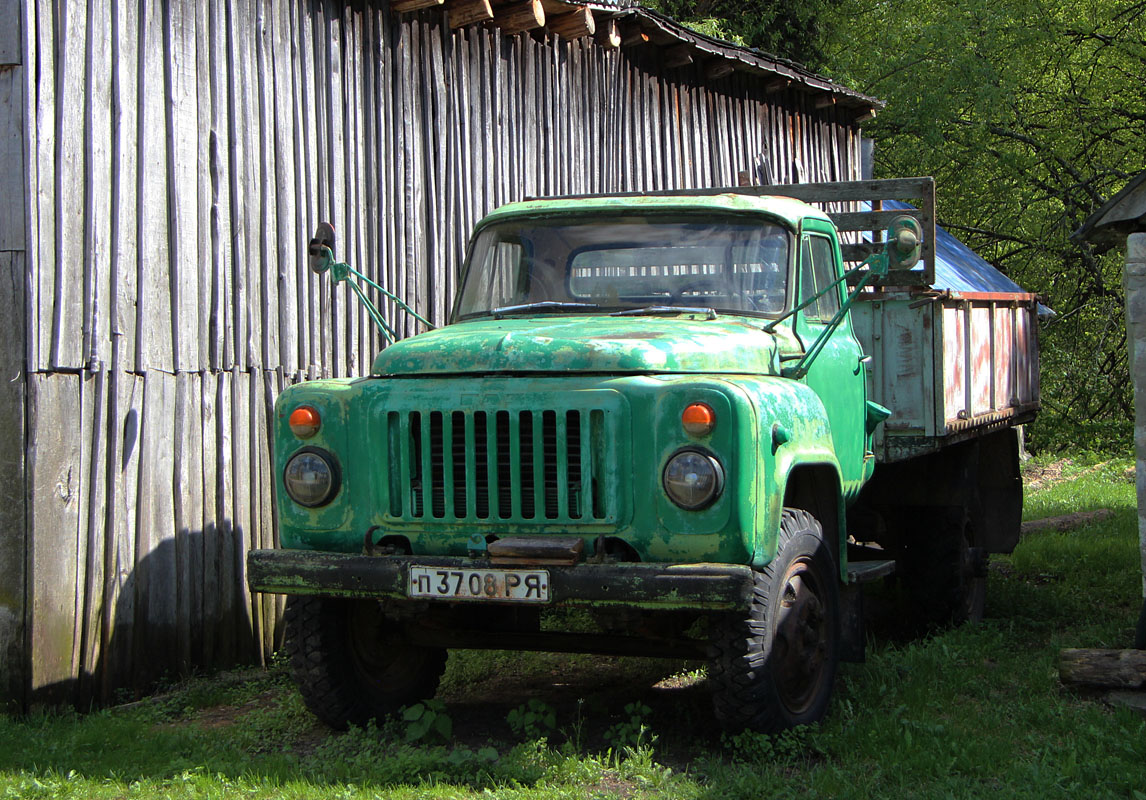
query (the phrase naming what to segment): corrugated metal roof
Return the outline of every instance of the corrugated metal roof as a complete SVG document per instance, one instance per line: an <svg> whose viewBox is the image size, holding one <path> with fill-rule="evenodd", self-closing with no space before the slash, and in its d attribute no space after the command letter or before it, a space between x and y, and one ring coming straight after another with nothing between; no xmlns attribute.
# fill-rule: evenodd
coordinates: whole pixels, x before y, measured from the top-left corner
<svg viewBox="0 0 1146 800"><path fill-rule="evenodd" d="M867 109L883 108L884 103L833 81L796 62L766 53L757 49L734 44L713 38L690 29L673 19L660 13L634 5L625 15L639 20L642 26L654 28L663 34L689 45L702 54L724 58L736 64L738 69L774 76L811 91L827 92L845 105Z"/></svg>

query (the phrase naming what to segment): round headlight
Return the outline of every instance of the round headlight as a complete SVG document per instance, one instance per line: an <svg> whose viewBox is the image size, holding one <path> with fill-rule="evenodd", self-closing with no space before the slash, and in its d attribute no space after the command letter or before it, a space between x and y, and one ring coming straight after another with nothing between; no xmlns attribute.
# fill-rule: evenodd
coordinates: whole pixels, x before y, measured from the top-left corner
<svg viewBox="0 0 1146 800"><path fill-rule="evenodd" d="M296 503L308 507L316 507L328 503L338 491L338 472L333 460L328 455L316 450L304 450L297 453L289 459L285 467L283 477L285 487L288 494Z"/></svg>
<svg viewBox="0 0 1146 800"><path fill-rule="evenodd" d="M666 493L673 502L684 509L695 510L707 507L719 496L723 488L724 478L723 470L719 462L713 457L702 452L691 450L677 452L668 462L663 473L663 485Z"/></svg>

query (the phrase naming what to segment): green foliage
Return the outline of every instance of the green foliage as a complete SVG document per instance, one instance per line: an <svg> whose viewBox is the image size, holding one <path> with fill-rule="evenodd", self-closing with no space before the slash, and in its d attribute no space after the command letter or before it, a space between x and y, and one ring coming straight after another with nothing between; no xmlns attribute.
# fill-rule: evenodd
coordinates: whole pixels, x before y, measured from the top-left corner
<svg viewBox="0 0 1146 800"><path fill-rule="evenodd" d="M547 737L556 729L556 712L551 706L532 697L528 702L511 710L507 716L507 723L515 735L535 739Z"/></svg>
<svg viewBox="0 0 1146 800"><path fill-rule="evenodd" d="M453 724L442 701L430 699L403 709L402 718L407 724L404 739L408 742L450 741Z"/></svg>
<svg viewBox="0 0 1146 800"><path fill-rule="evenodd" d="M719 39L759 49L771 54L794 60L815 68L823 66L823 43L830 39L834 16L830 12L841 0L796 0L780 3L757 0L650 0L642 4L677 19L700 33Z"/></svg>
<svg viewBox="0 0 1146 800"><path fill-rule="evenodd" d="M618 752L627 749L635 750L656 741L656 735L650 733L646 720L652 709L641 702L632 702L625 705L623 718L614 724L606 731L605 736L606 741L610 742L613 750Z"/></svg>
<svg viewBox="0 0 1146 800"><path fill-rule="evenodd" d="M777 735L769 735L746 730L735 734L723 733L721 739L725 758L734 764L793 763L800 761L805 761L823 754L815 740L816 727L806 727L785 731Z"/></svg>
<svg viewBox="0 0 1146 800"><path fill-rule="evenodd" d="M1091 449L1124 450L1131 443L1131 399L1121 283L1122 250L1106 251L1068 239L1087 216L1146 166L1146 85L1138 78L1146 67L1146 42L1141 35L1146 9L1141 0L1046 2L1042 0L959 0L951 2L845 0L833 6L834 21L824 45L826 66L838 78L888 103L865 132L876 139L876 177L930 174L937 178L940 222L1023 287L1043 295L1059 316L1042 327L1044 416L1030 433L1032 449L1060 449L1080 443Z"/></svg>

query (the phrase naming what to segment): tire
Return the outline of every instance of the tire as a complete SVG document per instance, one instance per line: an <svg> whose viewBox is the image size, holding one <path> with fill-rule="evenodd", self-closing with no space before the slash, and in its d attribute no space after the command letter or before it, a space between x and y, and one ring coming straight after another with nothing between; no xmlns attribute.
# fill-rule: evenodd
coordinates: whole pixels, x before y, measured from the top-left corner
<svg viewBox="0 0 1146 800"><path fill-rule="evenodd" d="M351 724L363 726L372 719L379 719L407 705L433 696L445 667L446 650L413 645L385 618L377 601L309 596L291 596L288 601L285 613L286 634L284 648L289 661L292 678L298 687L308 709L330 727L343 730Z"/></svg>
<svg viewBox="0 0 1146 800"><path fill-rule="evenodd" d="M710 671L715 716L727 731L746 729L770 734L821 720L827 712L838 662L840 629L838 575L834 559L824 541L820 525L810 513L796 509L783 510L776 558L756 574L752 602L743 615L718 622L712 641L713 655Z"/></svg>
<svg viewBox="0 0 1146 800"><path fill-rule="evenodd" d="M987 552L971 545L973 538L966 512L961 508L941 508L930 511L935 526L933 532L917 535L908 541L904 554L905 580L920 624L939 627L980 622L984 616L986 596Z"/></svg>

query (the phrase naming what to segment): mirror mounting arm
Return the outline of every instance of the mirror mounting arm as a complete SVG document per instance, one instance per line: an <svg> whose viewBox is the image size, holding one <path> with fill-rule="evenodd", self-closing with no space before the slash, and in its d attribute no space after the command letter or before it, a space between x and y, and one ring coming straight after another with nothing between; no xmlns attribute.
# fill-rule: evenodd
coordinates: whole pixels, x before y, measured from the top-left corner
<svg viewBox="0 0 1146 800"><path fill-rule="evenodd" d="M359 286L358 281L364 282L402 309L431 330L436 328L429 320L419 314L400 298L353 268L348 263L337 261L333 252L334 236L333 227L324 222L320 224L314 238L310 240L308 247L308 258L310 269L317 274L329 272L333 283L345 282L358 299L387 342L391 345L398 337L396 331L388 324L377 307Z"/></svg>

